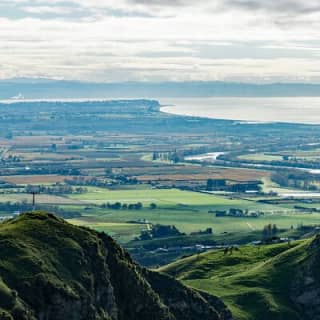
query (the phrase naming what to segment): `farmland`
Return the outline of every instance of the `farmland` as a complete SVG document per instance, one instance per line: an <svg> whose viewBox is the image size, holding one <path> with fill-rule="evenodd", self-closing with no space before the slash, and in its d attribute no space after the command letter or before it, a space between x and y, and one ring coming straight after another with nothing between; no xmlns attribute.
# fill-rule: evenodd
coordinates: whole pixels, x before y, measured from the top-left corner
<svg viewBox="0 0 320 320"><path fill-rule="evenodd" d="M302 163L307 162L311 163L318 162L320 158L320 151L317 147L316 149L304 150L299 151L295 150L290 151L290 150L286 151L270 153L253 153L245 154L238 156L238 159L242 160L260 162L258 161L265 162L270 162L275 161L277 162L294 160L292 161L299 161Z"/></svg>
<svg viewBox="0 0 320 320"><path fill-rule="evenodd" d="M30 184L46 184L61 183L65 181L65 179L68 179L72 177L70 176L54 175L21 175L13 176L15 175L11 176L3 176L2 175L1 180L6 182L19 185Z"/></svg>
<svg viewBox="0 0 320 320"><path fill-rule="evenodd" d="M288 233L298 236L304 233L302 226L316 227L320 225L320 205L317 188L319 182L314 175L303 176L301 181L287 179L288 186L282 186L273 180L275 174L282 166L289 171L301 166L307 170L316 170L319 150L316 144L320 136L320 127L314 126L283 124L236 124L232 121L205 119L171 115L160 112L160 103L150 100L65 102L17 102L13 104L1 104L0 133L0 217L9 217L16 212L34 209L32 203L35 192L35 210L50 210L74 223L108 233L135 253L136 257L150 254L144 249L140 252L140 247L145 247L145 239L140 239L158 226L174 226L180 234L174 239L182 244L194 245L216 242L242 243L261 238L263 228L267 225L275 225L283 234ZM173 241L170 236L159 239L149 239L148 246L153 248L171 246ZM221 155L210 161L187 160L196 155L211 154ZM179 256L179 251L155 262L162 263ZM152 266L156 263L148 258Z"/></svg>
<svg viewBox="0 0 320 320"><path fill-rule="evenodd" d="M284 158L282 156L274 154L270 154L263 153L259 154L251 154L243 155L239 156L239 159L245 160L262 161L280 161Z"/></svg>
<svg viewBox="0 0 320 320"><path fill-rule="evenodd" d="M211 227L215 234L242 232L240 233L261 230L266 224L274 223L280 228L290 229L292 227L296 228L301 225L316 225L320 224L320 215L316 213L312 214L307 214L294 208L297 202L293 201L289 202L285 202L275 205L266 204L255 201L237 198L233 196L213 195L187 191L183 191L176 189L152 189L148 187L142 188L138 190L112 190L97 188L89 188L88 193L70 196L71 199L86 203L88 205L99 206L107 202L113 203L117 202L124 203L142 202L143 208L137 211L123 210L110 210L94 207L90 210L86 210L82 216L83 221L82 224L87 224L99 229L107 231L111 230L121 242L121 234L117 234L112 225L105 225L109 222L114 223L122 223L130 221L146 221L151 224L174 225L181 231L188 234ZM237 208L245 210L259 211L264 212L264 216L257 219L249 218L217 217L208 211L215 210L228 210L231 208ZM127 240L132 228L131 224L127 224L128 231L125 238ZM152 203L157 205L157 209L149 209ZM312 205L320 207L320 203ZM138 236L134 232L133 237ZM146 229L146 225L141 227Z"/></svg>

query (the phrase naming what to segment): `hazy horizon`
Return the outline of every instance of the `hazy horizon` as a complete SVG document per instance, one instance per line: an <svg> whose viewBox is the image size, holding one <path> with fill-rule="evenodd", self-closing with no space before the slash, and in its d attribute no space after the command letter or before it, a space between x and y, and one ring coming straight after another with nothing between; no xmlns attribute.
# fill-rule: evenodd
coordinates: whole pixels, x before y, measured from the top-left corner
<svg viewBox="0 0 320 320"><path fill-rule="evenodd" d="M66 99L102 99L141 98L154 99L176 97L288 97L305 96L316 97L320 95L320 85L316 84L292 83L278 83L264 84L244 83L222 82L136 82L100 83L73 81L67 81L43 79L13 79L11 80L0 80L0 100L11 100Z"/></svg>

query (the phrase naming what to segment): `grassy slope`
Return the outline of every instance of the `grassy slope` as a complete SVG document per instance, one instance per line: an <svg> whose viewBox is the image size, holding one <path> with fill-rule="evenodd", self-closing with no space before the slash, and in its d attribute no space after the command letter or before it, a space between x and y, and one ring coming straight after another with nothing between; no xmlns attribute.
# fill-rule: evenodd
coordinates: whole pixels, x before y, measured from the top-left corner
<svg viewBox="0 0 320 320"><path fill-rule="evenodd" d="M219 320L222 313L228 312L220 301L212 303L195 291L189 289L167 276L144 270L133 262L129 255L107 236L89 229L76 227L50 214L34 212L22 215L15 219L0 224L0 319L33 320L42 318L50 320L75 319L83 320L87 319L104 320L192 320L200 317L204 320L208 319ZM160 287L163 282L167 283L166 287ZM189 316L183 316L184 312Z"/></svg>
<svg viewBox="0 0 320 320"><path fill-rule="evenodd" d="M295 305L289 300L289 293L292 279L299 267L307 257L307 248L312 240L305 240L292 243L290 247L288 244L279 244L259 247L247 246L241 247L239 251L234 251L232 255L228 254L226 255L221 251L210 252L199 256L193 256L173 263L161 269L161 271L174 275L185 283L193 287L215 295L221 298L230 308L237 319L257 319L261 320L274 319L300 319L295 310Z"/></svg>

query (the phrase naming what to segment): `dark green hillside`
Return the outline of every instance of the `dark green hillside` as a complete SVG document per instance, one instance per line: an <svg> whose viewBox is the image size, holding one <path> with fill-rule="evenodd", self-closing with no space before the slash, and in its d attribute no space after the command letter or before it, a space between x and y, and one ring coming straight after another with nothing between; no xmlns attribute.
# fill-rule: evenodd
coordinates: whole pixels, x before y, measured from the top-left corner
<svg viewBox="0 0 320 320"><path fill-rule="evenodd" d="M231 308L236 319L275 320L288 319L292 320L296 319L311 320L320 319L320 278L319 274L320 260L320 237L309 240L298 241L290 244L279 244L257 247L245 246L226 254L222 250L191 257L181 260L162 269L162 271L175 276L186 284L219 297Z"/></svg>
<svg viewBox="0 0 320 320"><path fill-rule="evenodd" d="M133 262L128 254L123 250L108 236L83 228L75 227L52 215L43 213L27 213L13 220L0 224L0 319L30 320L39 319L110 320L195 320L200 318L204 320L226 319L231 318L222 302L213 298L205 298L198 293L185 287L178 282L164 275L154 273L141 268Z"/></svg>

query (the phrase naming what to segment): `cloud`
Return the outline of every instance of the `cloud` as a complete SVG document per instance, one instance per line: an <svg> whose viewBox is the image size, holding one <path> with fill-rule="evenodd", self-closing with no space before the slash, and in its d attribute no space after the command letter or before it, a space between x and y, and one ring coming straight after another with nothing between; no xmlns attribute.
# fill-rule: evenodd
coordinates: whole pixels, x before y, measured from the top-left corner
<svg viewBox="0 0 320 320"><path fill-rule="evenodd" d="M313 66L319 63L320 37L318 31L320 16L317 1L280 0L276 1L256 0L218 0L214 1L168 0L50 0L0 0L0 77L44 77L101 81L154 80L197 80L252 79L258 81L307 79L309 81L319 80L320 76Z"/></svg>
<svg viewBox="0 0 320 320"><path fill-rule="evenodd" d="M25 6L21 9L27 13L36 14L53 14L62 15L69 14L74 11L70 7L56 6Z"/></svg>
<svg viewBox="0 0 320 320"><path fill-rule="evenodd" d="M320 10L320 5L318 1L310 0L306 1L300 0L281 0L277 1L263 0L223 0L222 4L225 9L236 8L240 8L240 9L253 11L262 10L278 14L305 14L319 12Z"/></svg>

